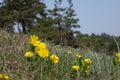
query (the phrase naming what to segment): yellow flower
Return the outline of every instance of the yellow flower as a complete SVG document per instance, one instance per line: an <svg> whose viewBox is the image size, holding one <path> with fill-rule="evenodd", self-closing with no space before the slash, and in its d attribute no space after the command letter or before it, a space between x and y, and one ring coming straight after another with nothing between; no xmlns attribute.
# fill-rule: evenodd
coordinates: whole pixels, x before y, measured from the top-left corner
<svg viewBox="0 0 120 80"><path fill-rule="evenodd" d="M37 44L35 43L39 43L38 38L39 40L38 36L32 35L30 35L30 38L29 43L33 45L34 46Z"/></svg>
<svg viewBox="0 0 120 80"><path fill-rule="evenodd" d="M32 45L36 47L40 45L41 42L39 41L35 41Z"/></svg>
<svg viewBox="0 0 120 80"><path fill-rule="evenodd" d="M36 49L38 55L43 58L44 58L49 56L49 52L47 48L40 48L39 50L39 47L37 51Z"/></svg>
<svg viewBox="0 0 120 80"><path fill-rule="evenodd" d="M116 52L118 53L115 53L115 57L120 58L120 52Z"/></svg>
<svg viewBox="0 0 120 80"><path fill-rule="evenodd" d="M35 51L38 52L39 52L39 50L47 48L45 43L43 42L39 42L41 43L37 44L36 48L35 46Z"/></svg>
<svg viewBox="0 0 120 80"><path fill-rule="evenodd" d="M56 64L59 62L59 57L57 55L53 54L50 56L50 60L54 61L52 62Z"/></svg>
<svg viewBox="0 0 120 80"><path fill-rule="evenodd" d="M67 54L71 54L72 52L73 51L69 50L68 49Z"/></svg>
<svg viewBox="0 0 120 80"><path fill-rule="evenodd" d="M9 76L5 74L1 74L0 72L0 80L8 80L9 78Z"/></svg>
<svg viewBox="0 0 120 80"><path fill-rule="evenodd" d="M9 79L9 76L5 74L4 75L4 79L7 80Z"/></svg>
<svg viewBox="0 0 120 80"><path fill-rule="evenodd" d="M84 59L84 62L88 63L86 64L91 64L92 62L92 60L90 59Z"/></svg>
<svg viewBox="0 0 120 80"><path fill-rule="evenodd" d="M33 43L33 46L42 48L46 48L46 44L45 43L40 41L37 41Z"/></svg>
<svg viewBox="0 0 120 80"><path fill-rule="evenodd" d="M42 48L46 48L46 44L44 42L40 42L38 45L38 47Z"/></svg>
<svg viewBox="0 0 120 80"><path fill-rule="evenodd" d="M76 71L79 70L80 67L76 65L74 65L73 64L72 69Z"/></svg>
<svg viewBox="0 0 120 80"><path fill-rule="evenodd" d="M89 73L91 71L87 69L86 71L85 69L85 73Z"/></svg>
<svg viewBox="0 0 120 80"><path fill-rule="evenodd" d="M33 52L29 52L31 51L27 52L23 55L26 57L32 57L33 56Z"/></svg>
<svg viewBox="0 0 120 80"><path fill-rule="evenodd" d="M35 49L34 49L36 53L40 53L38 52L42 49L39 47L35 47Z"/></svg>
<svg viewBox="0 0 120 80"><path fill-rule="evenodd" d="M2 79L3 78L3 74L0 73L0 79Z"/></svg>
<svg viewBox="0 0 120 80"><path fill-rule="evenodd" d="M118 58L118 62L120 63L120 58Z"/></svg>
<svg viewBox="0 0 120 80"><path fill-rule="evenodd" d="M82 58L82 55L78 54L75 56L78 58Z"/></svg>

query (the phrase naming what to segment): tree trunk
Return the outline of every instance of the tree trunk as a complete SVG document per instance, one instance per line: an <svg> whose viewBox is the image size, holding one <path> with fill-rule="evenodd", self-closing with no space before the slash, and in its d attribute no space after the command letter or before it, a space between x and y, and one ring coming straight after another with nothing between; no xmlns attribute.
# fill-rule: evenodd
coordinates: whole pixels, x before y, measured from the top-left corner
<svg viewBox="0 0 120 80"><path fill-rule="evenodd" d="M21 26L23 27L23 33L26 34L26 30L25 26Z"/></svg>

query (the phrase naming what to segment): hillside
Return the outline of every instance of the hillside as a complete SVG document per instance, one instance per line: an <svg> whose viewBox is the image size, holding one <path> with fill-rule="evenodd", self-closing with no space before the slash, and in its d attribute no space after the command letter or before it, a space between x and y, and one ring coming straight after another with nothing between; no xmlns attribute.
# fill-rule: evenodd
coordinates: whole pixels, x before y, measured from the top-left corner
<svg viewBox="0 0 120 80"><path fill-rule="evenodd" d="M21 34L14 33L9 33L4 30L1 30L0 33L0 73L2 74L6 74L9 76L9 80L119 80L120 78L119 74L120 74L119 62L115 64L114 64L113 60L113 56L109 56L104 52L99 54L94 52L95 51L82 49L80 48L76 49L69 47L59 45L55 45L49 41L44 41L47 47L47 48L49 51L49 56L46 58L38 58L38 56L31 58L27 58L24 56L26 52L31 50L32 51L30 46L29 44L29 40L30 36ZM57 55L58 59L58 63L52 63L49 58L53 54ZM75 65L79 65L79 69L78 70L74 70L73 66ZM85 63L85 61L86 59L91 61L89 61ZM1 76L0 78L1 80Z"/></svg>

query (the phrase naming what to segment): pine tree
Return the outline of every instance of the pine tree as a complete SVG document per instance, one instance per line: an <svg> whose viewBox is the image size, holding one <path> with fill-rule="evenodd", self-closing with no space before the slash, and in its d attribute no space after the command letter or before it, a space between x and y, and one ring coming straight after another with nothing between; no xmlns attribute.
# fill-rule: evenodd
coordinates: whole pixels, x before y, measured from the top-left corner
<svg viewBox="0 0 120 80"><path fill-rule="evenodd" d="M3 18L0 17L0 19L2 19L5 25L6 23L7 25L4 26L7 27L8 25L8 22L5 21L9 21L9 23L15 24L15 22L18 26L17 26L19 30L19 24L21 24L21 26L23 30L24 33L26 33L28 29L31 29L34 25L35 24L45 16L46 16L45 11L46 6L45 5L41 0L4 0L2 7L0 7L0 10L2 10L1 13L4 13Z"/></svg>
<svg viewBox="0 0 120 80"><path fill-rule="evenodd" d="M55 6L53 10L49 10L50 14L49 16L52 16L53 22L53 27L58 31L64 31L60 34L57 35L61 35L61 41L66 45L70 44L71 43L72 43L74 36L73 38L74 33L73 28L80 28L80 26L76 23L80 20L79 19L75 19L76 14L75 13L74 8L73 10L73 5L72 0L67 0L67 4L68 2L67 6L62 7L64 6L61 4L65 4L63 2L63 0L55 0L55 2L54 6Z"/></svg>
<svg viewBox="0 0 120 80"><path fill-rule="evenodd" d="M13 25L12 22L13 19L12 16L11 12L8 12L8 10L6 10L3 2L1 2L0 7L0 28L6 28L7 25L8 27Z"/></svg>

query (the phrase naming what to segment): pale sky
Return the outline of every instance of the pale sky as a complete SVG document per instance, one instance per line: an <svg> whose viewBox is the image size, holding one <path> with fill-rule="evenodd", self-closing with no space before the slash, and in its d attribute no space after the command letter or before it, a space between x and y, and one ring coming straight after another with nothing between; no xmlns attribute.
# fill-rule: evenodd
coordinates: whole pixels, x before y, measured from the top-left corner
<svg viewBox="0 0 120 80"><path fill-rule="evenodd" d="M79 30L83 33L94 33L99 34L104 32L111 35L116 35L116 36L120 35L120 0L78 0L80 1L78 5L77 2L77 0L73 1L75 2L74 5L75 3L77 7L77 4L79 8L75 7L76 13L77 13L80 20L81 29Z"/></svg>
<svg viewBox="0 0 120 80"><path fill-rule="evenodd" d="M79 23L81 25L80 32L85 33L92 34L90 33L100 34L105 32L106 33L112 35L116 35L116 36L120 35L120 0L73 0L74 5L72 6L74 6L74 10L76 11L77 16L79 19L80 20ZM52 5L54 1L55 0L45 0L47 6L52 7L54 6Z"/></svg>
<svg viewBox="0 0 120 80"><path fill-rule="evenodd" d="M108 34L113 35L120 36L120 0L73 0L74 5L73 5L76 15L77 13L77 18L79 18L79 20L80 20L78 24L81 26L80 31L81 32L85 34L85 33L92 34L90 33L100 34L104 32ZM46 4L50 9L51 7L52 9L53 5L54 0L44 0ZM3 0L0 0L1 1Z"/></svg>

